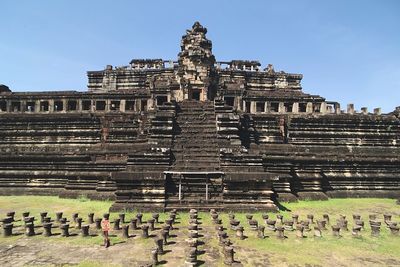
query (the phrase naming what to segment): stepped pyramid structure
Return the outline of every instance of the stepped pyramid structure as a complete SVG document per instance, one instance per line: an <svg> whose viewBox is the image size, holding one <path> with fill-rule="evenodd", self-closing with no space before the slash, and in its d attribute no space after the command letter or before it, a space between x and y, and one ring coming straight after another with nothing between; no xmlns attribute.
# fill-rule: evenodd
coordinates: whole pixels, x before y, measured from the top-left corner
<svg viewBox="0 0 400 267"><path fill-rule="evenodd" d="M196 208L200 209L251 210L276 210L278 200L313 199L326 199L330 197L400 197L400 107L387 114L381 114L380 108L371 113L364 107L358 113L350 103L346 111L341 109L339 103L303 92L301 85L302 75L275 71L271 63L263 69L258 61L236 60L225 62L216 61L212 51L212 42L206 38L207 29L197 22L183 35L177 61L157 59L133 59L128 66L115 67L108 65L104 70L88 72L88 91L13 92L6 86L0 85L0 194L53 194L65 197L78 197L83 195L95 199L111 199L115 201L111 209L159 210Z"/></svg>

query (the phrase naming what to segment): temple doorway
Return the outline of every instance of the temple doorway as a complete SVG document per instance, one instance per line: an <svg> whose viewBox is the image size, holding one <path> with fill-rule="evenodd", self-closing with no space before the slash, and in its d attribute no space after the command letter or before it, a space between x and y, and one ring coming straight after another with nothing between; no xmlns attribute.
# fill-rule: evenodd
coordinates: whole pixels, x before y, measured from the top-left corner
<svg viewBox="0 0 400 267"><path fill-rule="evenodd" d="M195 100L200 101L200 94L201 94L200 90L192 90L191 93L191 100Z"/></svg>

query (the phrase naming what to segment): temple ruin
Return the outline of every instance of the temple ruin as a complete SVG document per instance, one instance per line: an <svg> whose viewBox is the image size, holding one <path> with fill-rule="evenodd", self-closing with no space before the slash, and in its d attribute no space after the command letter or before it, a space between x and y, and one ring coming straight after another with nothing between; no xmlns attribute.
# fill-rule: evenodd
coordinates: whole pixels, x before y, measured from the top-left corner
<svg viewBox="0 0 400 267"><path fill-rule="evenodd" d="M132 59L128 66L115 67L108 65L104 70L87 72L89 91L13 92L6 86L0 85L0 194L48 194L69 197L85 196L95 199L114 199L112 210L135 209L139 210L202 209L251 210L276 210L277 200L314 199L325 199L329 197L400 197L400 107L385 115L378 107L371 112L364 108L357 112L351 103L344 111L337 102L327 100L321 96L304 93L301 85L302 75L276 71L270 63L264 69L258 61L237 60L218 62L213 55L211 41L206 38L207 29L196 22L182 38L177 61L158 59Z"/></svg>

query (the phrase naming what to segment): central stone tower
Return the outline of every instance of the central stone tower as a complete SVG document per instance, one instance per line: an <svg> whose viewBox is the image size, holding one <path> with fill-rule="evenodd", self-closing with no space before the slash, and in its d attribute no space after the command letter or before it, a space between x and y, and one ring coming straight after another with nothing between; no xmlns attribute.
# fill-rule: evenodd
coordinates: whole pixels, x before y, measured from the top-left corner
<svg viewBox="0 0 400 267"><path fill-rule="evenodd" d="M179 64L177 76L180 85L180 89L175 98L178 102L187 99L205 101L214 99L216 92L215 71L214 66L215 62L215 58L212 52L212 42L206 38L207 29L198 22L195 22L191 29L182 37L181 44L181 51L178 55L178 60Z"/></svg>

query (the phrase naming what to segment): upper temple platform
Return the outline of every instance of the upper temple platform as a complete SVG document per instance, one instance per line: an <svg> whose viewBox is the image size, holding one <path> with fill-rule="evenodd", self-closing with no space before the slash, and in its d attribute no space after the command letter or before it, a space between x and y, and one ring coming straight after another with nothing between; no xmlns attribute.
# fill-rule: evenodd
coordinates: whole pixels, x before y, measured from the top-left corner
<svg viewBox="0 0 400 267"><path fill-rule="evenodd" d="M194 100L205 101L217 99L224 100L225 104L232 107L236 110L248 113L308 113L335 114L344 113L337 102L329 101L318 95L304 93L301 86L302 74L287 73L283 71L276 71L272 64L262 65L259 61L245 60L217 61L212 52L212 42L206 38L207 29L197 22L181 37L181 49L176 60L150 59L132 59L128 65L116 67L108 64L104 70L87 72L88 80L88 92L68 91L38 92L13 92L4 86L0 88L0 112L82 112L95 112L99 113L116 112L143 112L154 109L166 102L180 102L184 100ZM353 105L349 105L347 111L351 114L355 113ZM368 114L366 109L362 107L362 114ZM380 115L380 109L376 109L374 113Z"/></svg>

